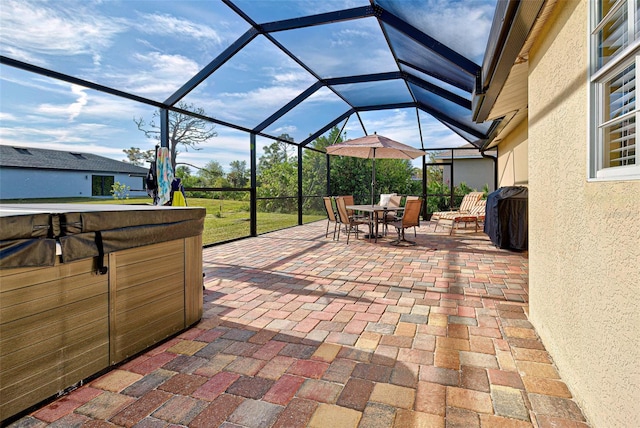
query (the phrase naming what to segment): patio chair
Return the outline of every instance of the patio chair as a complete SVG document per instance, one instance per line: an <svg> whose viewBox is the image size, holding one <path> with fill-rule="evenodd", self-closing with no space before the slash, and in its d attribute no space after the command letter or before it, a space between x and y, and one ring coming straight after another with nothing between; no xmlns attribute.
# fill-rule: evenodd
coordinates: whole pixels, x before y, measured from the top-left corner
<svg viewBox="0 0 640 428"><path fill-rule="evenodd" d="M384 230L385 236L388 232L388 224L393 221L399 220L398 211L396 210L387 210L381 220L384 224ZM400 208L402 197L401 195L391 194L385 206L389 208Z"/></svg>
<svg viewBox="0 0 640 428"><path fill-rule="evenodd" d="M407 195L405 203L406 203L406 201L414 200L418 200L421 198L417 196ZM416 227L414 227L414 236L417 237L417 234Z"/></svg>
<svg viewBox="0 0 640 428"><path fill-rule="evenodd" d="M355 205L354 199L353 195L341 195L343 196L338 196L344 198L345 202L345 205ZM347 214L350 216L354 216L355 214L355 212L353 210L349 209L347 209Z"/></svg>
<svg viewBox="0 0 640 428"><path fill-rule="evenodd" d="M330 223L334 222L333 240L337 239L336 238L336 231L338 224L338 220L335 211L333 207L332 198L328 197L323 197L324 205L325 210L327 215L327 226L326 231L325 238L328 237L328 232Z"/></svg>
<svg viewBox="0 0 640 428"><path fill-rule="evenodd" d="M335 198L338 215L338 220L341 224L345 226L345 230L347 234L347 245L349 242L350 233L355 232L357 240L359 232L358 226L362 224L368 225L371 230L370 219L364 216L350 215L349 216L348 211L346 208L347 203L346 202L345 197L337 197ZM337 240L339 240L340 236L340 228L339 226Z"/></svg>
<svg viewBox="0 0 640 428"><path fill-rule="evenodd" d="M398 233L398 239L390 243L393 245L400 245L401 243L405 243L409 245L415 245L415 242L406 240L405 237L405 229L412 227L415 228L420 225L420 217L422 206L422 201L421 197L416 199L410 199L406 201L403 215L400 219L391 223L391 225L395 227Z"/></svg>
<svg viewBox="0 0 640 428"><path fill-rule="evenodd" d="M469 213L470 211L477 203L483 197L484 193L482 192L470 192L464 196L461 202L460 207L456 210L445 211L435 212L432 214L431 219L433 221L439 220L443 216L447 215L464 214Z"/></svg>
<svg viewBox="0 0 640 428"><path fill-rule="evenodd" d="M475 226L475 232L478 232L478 228L480 223L484 222L486 207L486 200L479 200L473 208L467 213L455 213L443 214L437 221L434 230L435 232L439 224L440 225L450 227L450 235L453 234L454 228L459 229L460 223L465 223L465 229L468 223L473 223Z"/></svg>

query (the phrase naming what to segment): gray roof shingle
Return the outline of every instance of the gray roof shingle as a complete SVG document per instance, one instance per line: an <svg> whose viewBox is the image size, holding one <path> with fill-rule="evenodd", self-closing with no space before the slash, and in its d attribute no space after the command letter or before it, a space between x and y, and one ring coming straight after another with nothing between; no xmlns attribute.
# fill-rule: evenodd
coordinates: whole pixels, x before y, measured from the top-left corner
<svg viewBox="0 0 640 428"><path fill-rule="evenodd" d="M61 151L27 147L20 147L4 145L0 145L0 167L29 168L84 171L108 172L115 173L146 174L148 168L146 168L89 153Z"/></svg>

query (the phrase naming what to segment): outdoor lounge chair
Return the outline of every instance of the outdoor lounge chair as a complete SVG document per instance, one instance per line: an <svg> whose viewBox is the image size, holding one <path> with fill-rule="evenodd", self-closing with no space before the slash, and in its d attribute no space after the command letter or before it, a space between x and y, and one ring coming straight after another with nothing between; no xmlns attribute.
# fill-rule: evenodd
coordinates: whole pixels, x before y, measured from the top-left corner
<svg viewBox="0 0 640 428"><path fill-rule="evenodd" d="M436 212L433 213L431 217L431 221L439 220L442 216L446 215L461 214L468 214L471 210L483 196L485 194L482 192L470 192L463 197L460 207L456 210Z"/></svg>
<svg viewBox="0 0 640 428"><path fill-rule="evenodd" d="M437 221L434 230L435 232L438 226L438 225L450 227L450 235L453 234L454 228L460 229L459 228L460 223L465 223L465 228L468 223L472 223L475 224L475 232L479 231L478 230L479 223L485 222L486 200L479 200L473 208L467 213L459 213L455 212L441 215Z"/></svg>
<svg viewBox="0 0 640 428"><path fill-rule="evenodd" d="M370 220L368 217L353 215L349 215L346 206L347 204L344 197L337 197L335 198L338 215L339 222L344 225L346 230L347 236L347 245L349 242L350 233L355 232L356 234L356 240L359 232L358 226L362 224L370 225ZM339 226L337 240L339 240L340 234L340 228Z"/></svg>
<svg viewBox="0 0 640 428"><path fill-rule="evenodd" d="M390 243L393 245L400 245L401 243L405 243L409 245L415 245L415 242L406 240L405 237L405 229L411 227L419 227L422 204L422 198L410 199L406 201L404 209L403 215L399 220L389 223L396 228L398 233L398 239Z"/></svg>
<svg viewBox="0 0 640 428"><path fill-rule="evenodd" d="M328 237L328 232L330 223L334 223L333 239L336 240L336 232L338 221L336 214L333 207L332 200L330 197L323 197L324 205L327 216L327 225L325 237Z"/></svg>

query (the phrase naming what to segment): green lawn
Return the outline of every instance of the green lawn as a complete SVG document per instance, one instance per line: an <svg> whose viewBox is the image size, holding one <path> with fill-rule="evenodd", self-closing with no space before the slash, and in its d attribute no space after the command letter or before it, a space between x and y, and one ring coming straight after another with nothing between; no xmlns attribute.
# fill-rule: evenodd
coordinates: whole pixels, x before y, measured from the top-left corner
<svg viewBox="0 0 640 428"><path fill-rule="evenodd" d="M188 206L205 208L207 212L204 225L203 240L204 245L225 241L250 235L249 201L224 200L200 198L187 198ZM11 200L3 200L2 203L78 203L101 204L150 204L150 198L133 198L125 200L85 198L50 198L48 199ZM263 233L297 225L297 213L290 214L258 212L258 233ZM324 213L305 213L304 222L310 222L325 218Z"/></svg>

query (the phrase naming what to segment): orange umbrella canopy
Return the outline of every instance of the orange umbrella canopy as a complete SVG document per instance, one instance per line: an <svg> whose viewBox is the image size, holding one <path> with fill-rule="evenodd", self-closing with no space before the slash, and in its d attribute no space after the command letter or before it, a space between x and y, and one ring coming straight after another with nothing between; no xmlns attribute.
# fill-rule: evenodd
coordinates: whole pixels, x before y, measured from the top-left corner
<svg viewBox="0 0 640 428"><path fill-rule="evenodd" d="M374 205L375 185L375 158L394 159L403 159L410 160L424 155L424 151L412 147L398 142L378 134L375 134L335 144L327 147L326 152L331 155L337 155L372 159L371 205Z"/></svg>
<svg viewBox="0 0 640 428"><path fill-rule="evenodd" d="M378 134L374 134L363 137L328 146L326 150L328 154L363 158L406 159L413 159L418 157L424 155L424 151L412 147L388 138Z"/></svg>

